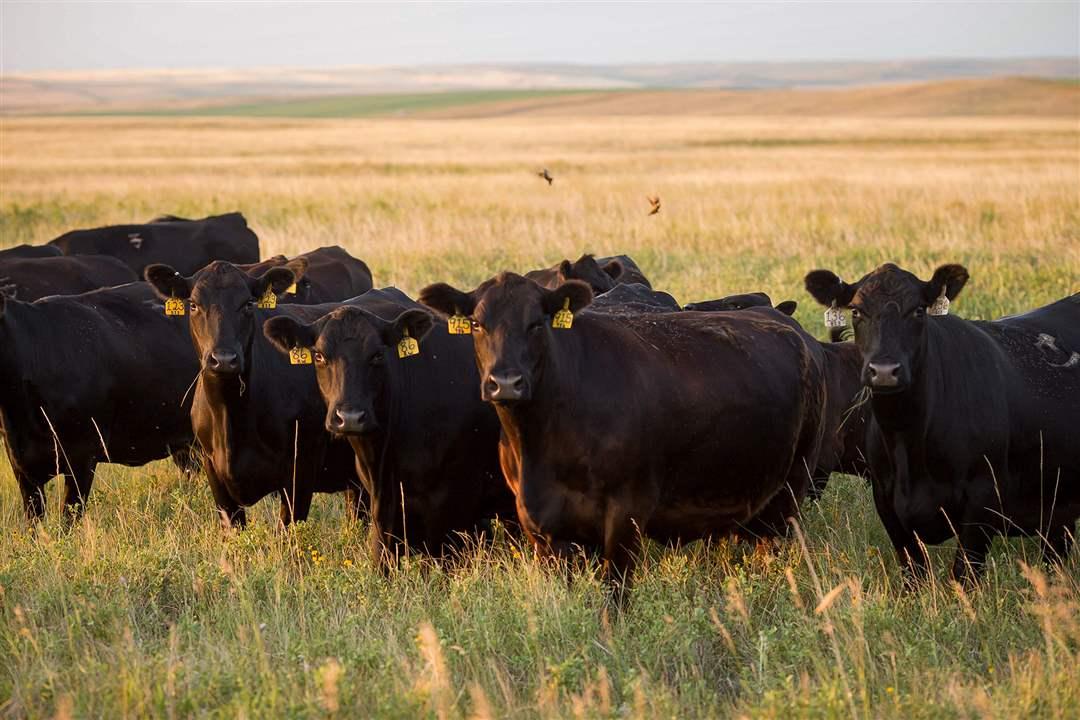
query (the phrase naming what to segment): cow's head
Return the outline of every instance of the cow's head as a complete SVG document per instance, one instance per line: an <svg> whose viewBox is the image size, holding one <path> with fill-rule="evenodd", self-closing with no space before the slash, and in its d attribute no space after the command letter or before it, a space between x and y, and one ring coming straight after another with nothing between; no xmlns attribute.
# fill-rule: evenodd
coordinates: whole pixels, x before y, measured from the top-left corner
<svg viewBox="0 0 1080 720"><path fill-rule="evenodd" d="M415 360L398 357L396 347L406 334L420 341L434 325L430 312L419 309L405 310L392 321L384 320L359 307L340 307L311 324L303 324L290 317L282 315L269 319L264 325L264 334L277 349L286 354L297 348L310 348L319 386L327 407L326 430L337 435L360 435L374 431L387 421L387 393L405 364Z"/></svg>
<svg viewBox="0 0 1080 720"><path fill-rule="evenodd" d="M178 298L187 300L191 335L204 372L217 376L235 376L245 372L247 359L256 329L258 303L268 292L280 297L296 280L293 268L288 265L261 270L253 269L258 275L251 275L228 262L215 261L187 279L167 265L154 264L147 267L144 275L161 299Z"/></svg>
<svg viewBox="0 0 1080 720"><path fill-rule="evenodd" d="M614 288L616 280L623 272L622 262L614 258L601 266L592 254L584 254L577 261L562 260L557 269L557 284L562 284L569 280L579 280L588 284L596 295Z"/></svg>
<svg viewBox="0 0 1080 720"><path fill-rule="evenodd" d="M763 292L753 292L727 296L714 300L687 304L683 309L690 311L730 311L741 310L756 307L774 307L778 311L791 317L797 308L797 303L793 301L784 301L773 306L770 296Z"/></svg>
<svg viewBox="0 0 1080 720"><path fill-rule="evenodd" d="M928 282L890 263L883 265L854 283L844 283L836 274L826 270L814 270L805 277L806 289L822 305L851 309L855 341L863 356L863 381L877 393L899 392L906 389L921 370L926 351L927 323L933 321L927 312L943 296L951 301L959 294L970 276L962 265L950 264L939 267Z"/></svg>
<svg viewBox="0 0 1080 720"><path fill-rule="evenodd" d="M420 302L449 315L463 314L469 317L472 323L475 353L481 380L481 398L500 405L529 401L554 333L575 331L552 328L554 314L564 308L575 314L592 302L593 294L587 283L572 279L550 290L514 273L503 273L467 293L442 283L426 287L420 294Z"/></svg>

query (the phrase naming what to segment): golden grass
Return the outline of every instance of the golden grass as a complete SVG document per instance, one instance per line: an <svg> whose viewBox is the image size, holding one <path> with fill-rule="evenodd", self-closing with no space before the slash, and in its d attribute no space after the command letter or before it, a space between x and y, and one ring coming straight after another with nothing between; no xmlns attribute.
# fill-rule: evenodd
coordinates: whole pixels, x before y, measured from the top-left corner
<svg viewBox="0 0 1080 720"><path fill-rule="evenodd" d="M600 585L586 574L568 586L505 540L474 550L459 567L409 565L384 579L365 557L362 528L345 522L338 498L317 498L311 521L285 534L273 530L273 502L262 503L245 534L220 533L203 480L186 481L166 465L102 469L85 519L66 534L51 520L29 534L6 462L0 471L0 714L14 716L221 716L644 717L1076 717L1080 712L1080 567L1040 568L1032 542L996 542L985 587L969 594L949 585L942 571L949 548L935 551L939 573L929 589L902 595L894 559L862 482L840 477L803 519L806 546L794 539L772 556L729 545L647 550L629 609L619 618L605 613ZM66 229L149 218L163 212L192 216L241 209L262 238L264 255L338 243L370 263L378 283L412 292L437 279L469 286L502 269L534 268L585 251L633 254L657 285L685 301L756 289L800 301L799 319L820 333L820 313L800 286L806 270L827 265L850 277L891 259L925 275L940 261L964 262L973 277L953 311L972 318L1018 311L1080 289L1080 129L1073 121L1029 118L931 120L737 117L733 118L506 119L478 121L0 120L0 245L45 241ZM651 193L663 199L662 214L646 218ZM556 177L550 188L533 173L544 166Z"/></svg>

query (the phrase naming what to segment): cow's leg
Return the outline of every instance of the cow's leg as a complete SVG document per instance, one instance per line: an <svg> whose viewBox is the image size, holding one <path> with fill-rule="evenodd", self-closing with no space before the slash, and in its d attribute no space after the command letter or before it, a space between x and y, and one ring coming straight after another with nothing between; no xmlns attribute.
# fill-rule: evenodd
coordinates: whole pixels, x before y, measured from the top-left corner
<svg viewBox="0 0 1080 720"><path fill-rule="evenodd" d="M904 527L895 511L891 492L885 483L874 481L873 486L874 503L880 519L894 547L904 578L905 588L911 589L927 577L928 569L925 553L915 534Z"/></svg>
<svg viewBox="0 0 1080 720"><path fill-rule="evenodd" d="M957 550L951 573L953 578L967 587L973 587L981 576L985 566L985 559L991 543L992 538L986 526L976 523L964 524L959 530Z"/></svg>
<svg viewBox="0 0 1080 720"><path fill-rule="evenodd" d="M617 501L610 501L605 516L603 555L603 567L605 579L611 586L619 606L625 604L632 577L641 549L641 541L640 530L627 506Z"/></svg>
<svg viewBox="0 0 1080 720"><path fill-rule="evenodd" d="M41 519L45 512L45 499L44 488L50 478L46 476L44 479L33 477L26 473L16 471L15 474L23 500L24 509L27 519L33 522Z"/></svg>
<svg viewBox="0 0 1080 720"><path fill-rule="evenodd" d="M89 496L96 468L96 462L92 460L87 460L69 467L64 473L65 489L64 512L68 521L77 520L82 514Z"/></svg>
<svg viewBox="0 0 1080 720"><path fill-rule="evenodd" d="M305 521L308 517L314 493L308 488L297 488L293 494L283 490L279 492L281 500L279 514L280 523L282 527L287 527L293 522Z"/></svg>
<svg viewBox="0 0 1080 720"><path fill-rule="evenodd" d="M206 473L218 512L220 520L227 530L231 527L242 528L246 527L246 514L244 508L236 502L216 474L211 463L207 462L205 467Z"/></svg>

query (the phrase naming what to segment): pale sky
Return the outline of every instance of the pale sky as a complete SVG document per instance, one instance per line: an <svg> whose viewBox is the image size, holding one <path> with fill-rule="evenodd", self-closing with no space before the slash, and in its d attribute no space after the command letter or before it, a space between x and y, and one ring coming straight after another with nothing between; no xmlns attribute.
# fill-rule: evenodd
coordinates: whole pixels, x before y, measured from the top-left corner
<svg viewBox="0 0 1080 720"><path fill-rule="evenodd" d="M1053 2L808 2L548 4L500 3L391 4L348 2L135 2L0 0L0 69L7 72L58 69L383 65L531 62L610 64L709 61L867 60L934 58L1006 58L1052 56L1080 57L1080 0Z"/></svg>

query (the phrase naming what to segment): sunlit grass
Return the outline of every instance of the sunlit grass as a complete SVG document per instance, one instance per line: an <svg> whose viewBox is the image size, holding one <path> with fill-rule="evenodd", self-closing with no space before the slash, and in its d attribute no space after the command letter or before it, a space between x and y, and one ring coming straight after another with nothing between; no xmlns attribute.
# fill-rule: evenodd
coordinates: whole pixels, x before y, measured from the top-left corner
<svg viewBox="0 0 1080 720"><path fill-rule="evenodd" d="M363 525L347 522L341 497L318 496L309 521L285 533L275 529L275 501L260 503L244 533L221 531L203 478L186 479L165 462L138 469L103 466L85 517L68 532L59 525L58 488L51 487L48 520L33 530L23 521L17 489L5 461L0 473L0 714L15 717L277 716L706 717L1077 717L1080 713L1080 560L1075 552L1063 570L1043 567L1033 541L995 541L984 586L966 594L947 581L949 546L934 550L936 574L929 588L906 595L866 486L856 478L838 478L800 521L807 550L794 538L772 554L729 542L668 549L648 545L629 607L619 616L607 609L603 589L588 571L566 580L500 532L452 564L410 559L386 578L369 562ZM503 268L532 268L586 251L631 253L655 282L684 302L754 289L801 302L796 317L820 334L822 317L800 285L806 270L825 265L850 278L890 259L926 276L940 262L964 262L973 276L953 311L969 318L1016 312L1080 289L1080 130L1071 122L1012 120L643 120L431 122L72 120L2 120L0 136L0 245L45 241L69 228L174 214L194 216L240 208L263 240L263 255L339 243L371 264L378 285L396 285L411 293L435 279L470 286ZM663 199L662 214L646 218L650 193ZM544 166L557 178L550 188L532 173Z"/></svg>

